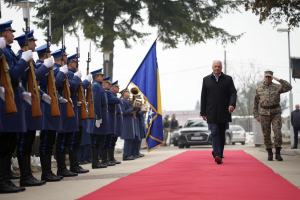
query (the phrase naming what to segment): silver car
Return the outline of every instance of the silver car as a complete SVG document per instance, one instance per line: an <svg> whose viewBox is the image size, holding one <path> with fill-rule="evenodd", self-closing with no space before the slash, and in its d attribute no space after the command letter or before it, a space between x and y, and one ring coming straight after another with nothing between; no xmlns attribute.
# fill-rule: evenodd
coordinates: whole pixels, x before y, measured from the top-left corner
<svg viewBox="0 0 300 200"><path fill-rule="evenodd" d="M230 127L229 127L232 131L232 136L231 141L232 145L236 145L234 144L237 143L237 142L243 144L241 145L245 145L246 137L246 133L242 126L238 125L230 125Z"/></svg>

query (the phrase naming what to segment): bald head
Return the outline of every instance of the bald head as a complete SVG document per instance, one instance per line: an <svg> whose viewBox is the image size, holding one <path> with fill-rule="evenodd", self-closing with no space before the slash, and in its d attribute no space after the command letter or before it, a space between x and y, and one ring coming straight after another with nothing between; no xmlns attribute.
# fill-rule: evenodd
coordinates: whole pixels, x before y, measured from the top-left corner
<svg viewBox="0 0 300 200"><path fill-rule="evenodd" d="M221 74L222 70L222 62L218 60L214 60L216 61L213 61L213 63L212 67L214 75L217 77Z"/></svg>
<svg viewBox="0 0 300 200"><path fill-rule="evenodd" d="M299 104L295 104L297 105L295 106L297 111L299 110Z"/></svg>
<svg viewBox="0 0 300 200"><path fill-rule="evenodd" d="M216 60L214 61L213 62L213 66L216 62L217 63L221 64L222 67L222 62L220 60Z"/></svg>

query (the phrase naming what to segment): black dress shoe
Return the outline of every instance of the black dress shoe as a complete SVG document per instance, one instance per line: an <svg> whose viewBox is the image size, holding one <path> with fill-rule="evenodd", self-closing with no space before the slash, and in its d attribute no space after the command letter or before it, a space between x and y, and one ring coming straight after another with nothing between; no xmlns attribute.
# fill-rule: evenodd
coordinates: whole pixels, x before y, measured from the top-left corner
<svg viewBox="0 0 300 200"><path fill-rule="evenodd" d="M75 173L79 173L77 174L82 173L87 173L90 171L85 169L84 170L81 166L77 165L79 166L70 167L70 171Z"/></svg>
<svg viewBox="0 0 300 200"><path fill-rule="evenodd" d="M134 160L134 158L130 156L122 159L124 160L122 161L127 161Z"/></svg>
<svg viewBox="0 0 300 200"><path fill-rule="evenodd" d="M78 163L80 164L78 165L83 165L88 164L88 161L83 161Z"/></svg>
<svg viewBox="0 0 300 200"><path fill-rule="evenodd" d="M139 154L139 157L144 157L146 155L143 154Z"/></svg>
<svg viewBox="0 0 300 200"><path fill-rule="evenodd" d="M293 147L290 149L297 149L297 147Z"/></svg>
<svg viewBox="0 0 300 200"><path fill-rule="evenodd" d="M221 163L221 158L218 156L215 157L215 162L219 164L220 161Z"/></svg>
<svg viewBox="0 0 300 200"><path fill-rule="evenodd" d="M21 176L14 174L10 169L9 172L9 177L7 178L12 179L19 179L20 177Z"/></svg>
<svg viewBox="0 0 300 200"><path fill-rule="evenodd" d="M64 169L59 169L57 172L57 176L70 177L78 176L78 174L76 173L74 173L70 171L66 168Z"/></svg>
<svg viewBox="0 0 300 200"><path fill-rule="evenodd" d="M121 164L121 162L114 159L114 163L117 164Z"/></svg>

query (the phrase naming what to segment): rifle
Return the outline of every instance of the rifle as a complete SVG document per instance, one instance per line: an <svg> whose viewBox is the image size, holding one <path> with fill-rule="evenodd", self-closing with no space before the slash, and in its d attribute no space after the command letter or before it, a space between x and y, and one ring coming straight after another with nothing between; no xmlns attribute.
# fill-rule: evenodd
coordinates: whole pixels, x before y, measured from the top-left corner
<svg viewBox="0 0 300 200"><path fill-rule="evenodd" d="M63 88L64 98L67 99L66 108L67 118L75 117L75 114L73 108L74 106L71 100L70 99L70 91L68 79L68 77L66 74L66 79L63 83ZM61 66L63 66L65 65L64 61L65 47L64 43L65 39L64 30L64 25L63 28L63 33L62 44L61 55L62 53L61 60Z"/></svg>
<svg viewBox="0 0 300 200"><path fill-rule="evenodd" d="M93 88L91 87L87 89L87 93L86 98L88 102L89 107L88 108L89 115L89 119L93 119L95 118L94 109L94 103L93 92ZM88 53L87 68L87 75L89 75L89 64L91 61L91 41L90 44L90 48Z"/></svg>
<svg viewBox="0 0 300 200"><path fill-rule="evenodd" d="M78 89L78 101L82 102L81 103L80 111L81 113L81 117L82 121L84 119L88 119L88 115L86 109L86 100L84 95L84 91L82 85L82 83L80 83ZM78 64L80 55L79 50L80 46L79 45L79 36L78 39L78 47L76 49L77 52L76 57L76 71L78 71L78 66L79 68Z"/></svg>
<svg viewBox="0 0 300 200"><path fill-rule="evenodd" d="M50 72L47 78L48 82L48 93L51 98L51 116L53 117L60 116L60 113L58 105L58 100L57 93L54 76L52 67L48 69L50 70ZM49 58L51 57L50 52L49 42L51 41L51 14L50 12L49 19L49 25L47 33L47 41L46 39L47 45L47 52L46 57Z"/></svg>
<svg viewBox="0 0 300 200"><path fill-rule="evenodd" d="M5 88L5 107L6 115L17 113L17 110L16 105L14 99L14 92L11 83L11 81L9 73L9 69L4 55L3 55L0 62L0 85ZM1 17L1 1L0 3L0 19Z"/></svg>
<svg viewBox="0 0 300 200"><path fill-rule="evenodd" d="M32 60L30 60L29 63L30 67L28 71L27 72L27 91L31 93L32 100L31 104L32 112L32 117L34 118L43 116L42 115L42 114L40 106L40 101L39 90L36 79L34 68L32 62ZM27 6L28 14L27 18L24 18L26 28L22 30L25 32L25 50L27 51L29 50L28 43L28 33L30 32L29 21L30 14L29 9L29 2L27 2Z"/></svg>

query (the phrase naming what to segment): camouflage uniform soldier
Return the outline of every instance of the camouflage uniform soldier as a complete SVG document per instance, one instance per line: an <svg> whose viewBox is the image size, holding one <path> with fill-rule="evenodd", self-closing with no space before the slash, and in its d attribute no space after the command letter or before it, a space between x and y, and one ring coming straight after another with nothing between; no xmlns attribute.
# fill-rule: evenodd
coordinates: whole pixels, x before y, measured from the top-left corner
<svg viewBox="0 0 300 200"><path fill-rule="evenodd" d="M281 115L280 98L280 94L290 91L292 87L288 82L278 78L274 77L272 71L265 71L264 78L264 83L257 87L256 92L254 99L254 106L253 110L254 116L258 122L261 122L261 126L264 137L264 143L268 152L268 160L271 161L273 160L272 146L271 135L271 123L272 125L275 137L274 145L276 150L276 158L279 162L283 160L280 154L282 139L281 127L282 127ZM276 84L271 81L274 79L281 84ZM260 103L260 109L257 108Z"/></svg>

